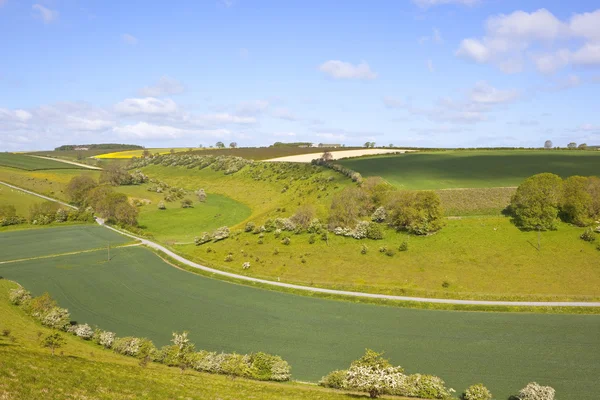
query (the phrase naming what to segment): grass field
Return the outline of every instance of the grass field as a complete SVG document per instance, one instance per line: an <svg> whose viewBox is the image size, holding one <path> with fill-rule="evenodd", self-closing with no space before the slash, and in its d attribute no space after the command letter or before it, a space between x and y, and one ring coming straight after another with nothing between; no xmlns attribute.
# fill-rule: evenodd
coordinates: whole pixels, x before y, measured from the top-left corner
<svg viewBox="0 0 600 400"><path fill-rule="evenodd" d="M63 201L69 200L65 192L65 189L68 183L73 177L84 174L92 177L98 181L100 172L87 169L63 169L49 170L29 171L5 167L0 167L0 180L31 191L53 197ZM68 165L60 162L54 162L57 164Z"/></svg>
<svg viewBox="0 0 600 400"><path fill-rule="evenodd" d="M200 246L190 245L170 246L177 252L193 260L228 271L262 278L306 285L366 292L429 297L524 300L600 300L600 253L594 245L578 239L584 229L561 224L558 230L541 233L541 249L537 251L537 232L520 232L506 217L447 219L447 225L438 234L427 237L409 237L409 251L402 252L396 251L407 235L390 230L385 231L383 240L357 240L330 234L329 245L317 236L314 244L309 244L309 234L289 235L292 243L286 247L271 233L266 233L262 244L258 244L258 235L244 233L237 237L216 243L210 243ZM378 250L382 245L396 252L391 258ZM252 267L244 272L240 266L246 261L251 261ZM224 262L225 258L229 253L233 253L233 262ZM367 254L361 254L362 243L368 246Z"/></svg>
<svg viewBox="0 0 600 400"><path fill-rule="evenodd" d="M4 153L0 153L0 166L8 167L31 171L38 170L67 169L81 169L82 167L62 162L34 157L22 154Z"/></svg>
<svg viewBox="0 0 600 400"><path fill-rule="evenodd" d="M7 205L12 205L16 208L17 216L27 217L29 214L29 209L32 205L40 203L44 201L44 200L40 198L26 193L18 190L13 189L3 185L0 185L0 206Z"/></svg>
<svg viewBox="0 0 600 400"><path fill-rule="evenodd" d="M327 400L350 399L359 397L304 384L260 382L238 378L234 380L228 377L187 371L182 375L178 369L152 363L143 368L138 365L138 360L115 354L96 345L65 334L66 344L58 352L62 355L52 356L48 350L40 348L37 336L39 331L44 335L54 332L37 323L20 309L8 303L8 290L18 285L7 280L0 280L0 330L10 330L10 337L0 336L0 398L18 400L44 399L49 400L62 400L66 398L116 400L139 398L163 400L176 398L236 400L242 398L258 398L268 400L290 399L307 400Z"/></svg>
<svg viewBox="0 0 600 400"><path fill-rule="evenodd" d="M412 153L396 156L382 156L344 160L339 163L366 176L380 176L400 188L413 189L481 188L518 186L525 178L538 173L551 172L564 177L575 175L591 176L600 174L600 152L570 151L530 151L513 150L509 151L453 151L429 153Z"/></svg>
<svg viewBox="0 0 600 400"><path fill-rule="evenodd" d="M112 246L131 242L130 239L102 227L93 225L75 225L71 226L24 230L0 232L0 261L6 261L79 251L98 248L106 248L109 242Z"/></svg>
<svg viewBox="0 0 600 400"><path fill-rule="evenodd" d="M346 367L351 360L361 355L365 347L383 350L392 361L405 367L408 372L432 373L443 377L449 385L460 391L471 383L484 382L500 400L506 398L532 380L555 387L562 400L592 400L600 386L596 378L600 371L600 317L591 315L552 315L460 312L415 310L309 298L232 284L195 275L169 266L148 250L140 247L114 249L114 258L108 263L103 253L95 252L0 265L0 275L20 283L37 295L46 290L71 311L72 317L80 323L87 322L114 331L119 335L149 336L158 346L167 343L173 330L189 330L198 348L246 353L261 350L280 355L291 363L294 378L314 381L330 370Z"/></svg>
<svg viewBox="0 0 600 400"><path fill-rule="evenodd" d="M157 204L164 199L164 195L147 191L148 184L136 186L119 187L119 191L127 194L130 198L150 200L151 204L138 207L140 213L138 219L139 224L148 232L152 233L155 238L166 243L177 242L193 242L194 237L206 231L210 232L222 226L234 226L248 218L252 214L249 207L230 198L219 194L208 193L205 203L198 202L196 196L192 194L186 197L194 202L193 208L181 208L181 201L165 202L166 210L159 210Z"/></svg>

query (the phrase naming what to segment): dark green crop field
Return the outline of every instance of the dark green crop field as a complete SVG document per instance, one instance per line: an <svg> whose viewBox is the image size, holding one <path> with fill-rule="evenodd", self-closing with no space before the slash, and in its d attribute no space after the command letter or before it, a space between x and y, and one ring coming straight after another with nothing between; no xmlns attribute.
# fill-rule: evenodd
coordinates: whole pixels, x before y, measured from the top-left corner
<svg viewBox="0 0 600 400"><path fill-rule="evenodd" d="M470 384L481 382L490 388L497 399L505 399L530 381L553 386L561 400L593 400L600 387L600 316L458 312L405 309L304 297L232 284L199 276L169 266L149 250L139 247L114 249L114 257L109 263L102 252L94 252L0 265L0 275L20 283L37 295L47 290L80 323L96 324L121 336L133 335L150 337L158 346L168 343L172 331L189 330L198 348L246 353L260 350L280 355L291 363L294 379L315 381L329 371L345 367L368 347L384 351L393 363L402 365L409 371L440 375L452 387L460 391ZM38 241L29 244L31 249L44 243Z"/></svg>
<svg viewBox="0 0 600 400"><path fill-rule="evenodd" d="M132 241L126 237L99 226L89 225L84 226L79 225L73 226L57 227L0 232L0 261L15 260L94 249L107 247L109 243L113 246Z"/></svg>
<svg viewBox="0 0 600 400"><path fill-rule="evenodd" d="M510 150L506 151L453 151L429 153L409 153L401 155L381 156L343 160L339 163L366 176L380 176L398 187L409 189L485 188L486 187L506 187L517 186L526 178L537 173L550 172L566 177L574 175L590 176L600 174L600 152L586 151L533 151Z"/></svg>
<svg viewBox="0 0 600 400"><path fill-rule="evenodd" d="M0 153L0 166L3 166L31 171L35 170L58 169L80 169L84 168L76 165L66 163L57 161L39 158L26 155L9 153Z"/></svg>

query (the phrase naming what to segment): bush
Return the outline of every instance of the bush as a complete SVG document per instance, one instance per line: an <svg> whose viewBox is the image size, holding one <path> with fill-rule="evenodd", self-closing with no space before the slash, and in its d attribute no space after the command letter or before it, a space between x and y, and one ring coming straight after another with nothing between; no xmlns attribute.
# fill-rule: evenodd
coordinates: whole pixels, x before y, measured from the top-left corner
<svg viewBox="0 0 600 400"><path fill-rule="evenodd" d="M352 237L356 239L362 239L367 237L369 225L369 222L365 221L359 221L352 232Z"/></svg>
<svg viewBox="0 0 600 400"><path fill-rule="evenodd" d="M329 388L338 389L346 389L346 378L347 370L337 370L332 372L321 378L321 380L317 383L321 386Z"/></svg>
<svg viewBox="0 0 600 400"><path fill-rule="evenodd" d="M164 201L160 201L158 204L158 209L161 210L165 210L166 208Z"/></svg>
<svg viewBox="0 0 600 400"><path fill-rule="evenodd" d="M195 237L194 240L194 241L197 246L211 241L212 239L211 235L207 232L205 232L199 237Z"/></svg>
<svg viewBox="0 0 600 400"><path fill-rule="evenodd" d="M390 257L393 257L395 254L394 250L390 249L387 249L385 252L386 255Z"/></svg>
<svg viewBox="0 0 600 400"><path fill-rule="evenodd" d="M361 254L367 254L368 250L368 249L367 245L363 244L362 243L361 250Z"/></svg>
<svg viewBox="0 0 600 400"><path fill-rule="evenodd" d="M403 384L397 389L392 392L395 394L405 396L429 399L448 399L452 397L453 389L445 387L445 383L440 377L429 375L413 374L407 376L407 377Z"/></svg>
<svg viewBox="0 0 600 400"><path fill-rule="evenodd" d="M291 241L289 237L284 237L281 241L282 244L286 245L290 245Z"/></svg>
<svg viewBox="0 0 600 400"><path fill-rule="evenodd" d="M583 240L587 242L594 242L596 238L594 230L595 229L589 228L584 231L584 233L579 237Z"/></svg>
<svg viewBox="0 0 600 400"><path fill-rule="evenodd" d="M97 343L105 348L111 348L114 342L116 337L115 333L107 331L101 331L95 338L95 339Z"/></svg>
<svg viewBox="0 0 600 400"><path fill-rule="evenodd" d="M548 386L542 386L536 383L537 382L532 382L522 389L521 389L517 398L520 400L554 400L555 396L555 391L552 387Z"/></svg>
<svg viewBox="0 0 600 400"><path fill-rule="evenodd" d="M79 337L83 338L85 340L90 340L93 336L94 332L91 327L87 324L80 324L82 325L77 325L74 331L74 334Z"/></svg>
<svg viewBox="0 0 600 400"><path fill-rule="evenodd" d="M230 234L230 229L226 226L222 227L221 227L214 231L214 232L212 236L212 240L215 242L228 238Z"/></svg>
<svg viewBox="0 0 600 400"><path fill-rule="evenodd" d="M181 201L181 208L192 208L193 206L193 202L189 199L185 199Z"/></svg>
<svg viewBox="0 0 600 400"><path fill-rule="evenodd" d="M316 240L316 238L314 234L312 235L310 235L309 238L308 243L310 244L314 244Z"/></svg>
<svg viewBox="0 0 600 400"><path fill-rule="evenodd" d="M475 384L466 389L466 390L462 397L463 400L492 400L492 395L490 391L482 384Z"/></svg>
<svg viewBox="0 0 600 400"><path fill-rule="evenodd" d="M68 310L63 308L58 307L54 307L45 315L41 321L43 325L53 328L61 330L66 330L70 323L70 314Z"/></svg>
<svg viewBox="0 0 600 400"><path fill-rule="evenodd" d="M408 243L407 241L403 241L401 245L399 246L398 250L402 252L407 251L408 249Z"/></svg>
<svg viewBox="0 0 600 400"><path fill-rule="evenodd" d="M255 223L250 221L245 226L244 232L251 232L253 231L255 227Z"/></svg>
<svg viewBox="0 0 600 400"><path fill-rule="evenodd" d="M230 253L225 257L224 261L226 262L230 262L233 261L233 255L234 254Z"/></svg>
<svg viewBox="0 0 600 400"><path fill-rule="evenodd" d="M366 237L369 239L375 240L379 240L383 239L383 232L381 228L378 224L374 222L371 222L368 224Z"/></svg>
<svg viewBox="0 0 600 400"><path fill-rule="evenodd" d="M385 208L381 206L379 206L372 215L371 220L375 222L383 222L386 220L387 216L387 212Z"/></svg>
<svg viewBox="0 0 600 400"><path fill-rule="evenodd" d="M116 339L113 343L112 349L119 354L136 357L140 354L140 350L141 340L135 337L124 337Z"/></svg>
<svg viewBox="0 0 600 400"><path fill-rule="evenodd" d="M14 305L22 305L29 301L32 297L30 292L21 287L20 287L16 289L11 289L9 293L9 298L10 302Z"/></svg>
<svg viewBox="0 0 600 400"><path fill-rule="evenodd" d="M242 267L244 270L249 269L251 265L250 262L244 262L242 265Z"/></svg>
<svg viewBox="0 0 600 400"><path fill-rule="evenodd" d="M322 226L319 219L313 218L315 219L312 219L307 229L307 231L308 233L317 234L321 233Z"/></svg>
<svg viewBox="0 0 600 400"><path fill-rule="evenodd" d="M249 377L258 380L288 381L291 377L289 364L280 357L267 354L262 352L250 354L249 359L250 366L249 371Z"/></svg>
<svg viewBox="0 0 600 400"><path fill-rule="evenodd" d="M436 232L442 228L443 222L443 212L439 196L435 192L429 191L409 192L403 191L394 194L388 203L388 221L390 225L398 230L403 230L418 235L425 235Z"/></svg>

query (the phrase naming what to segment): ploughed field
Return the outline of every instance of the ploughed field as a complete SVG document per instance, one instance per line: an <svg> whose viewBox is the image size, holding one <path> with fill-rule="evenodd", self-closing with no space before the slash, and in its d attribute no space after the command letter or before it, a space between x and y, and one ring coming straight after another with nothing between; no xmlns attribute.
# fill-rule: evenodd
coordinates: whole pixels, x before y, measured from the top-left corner
<svg viewBox="0 0 600 400"><path fill-rule="evenodd" d="M450 387L460 390L479 381L490 388L497 398L506 398L532 380L555 387L561 399L593 400L600 387L597 377L600 373L600 316L496 313L416 310L304 297L233 284L193 274L170 266L149 250L141 247L125 247L111 250L112 258L108 263L105 251L92 251L79 254L0 264L0 276L20 283L35 295L48 291L80 323L88 322L121 335L147 336L158 345L168 344L172 331L189 330L191 339L201 349L246 353L260 350L279 355L290 362L294 379L315 381L329 371L345 367L368 347L384 351L393 363L402 365L410 372L430 373L443 377ZM61 237L77 243L80 250L95 248L113 234L99 227L69 227L29 231L5 232L0 235L1 255L11 248L10 259L61 253L69 249L62 243L52 245L47 242Z"/></svg>
<svg viewBox="0 0 600 400"><path fill-rule="evenodd" d="M550 172L565 177L575 175L588 176L600 174L600 151L563 151L491 150L489 151L456 151L407 153L402 155L384 156L342 160L337 163L360 173L365 177L379 176L400 188L411 189L485 188L518 186L524 179L537 173Z"/></svg>

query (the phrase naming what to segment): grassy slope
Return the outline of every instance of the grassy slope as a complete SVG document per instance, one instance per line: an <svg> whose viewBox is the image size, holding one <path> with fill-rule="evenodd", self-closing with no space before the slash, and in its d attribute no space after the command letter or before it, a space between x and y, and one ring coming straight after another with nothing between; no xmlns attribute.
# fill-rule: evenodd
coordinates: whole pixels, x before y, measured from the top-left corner
<svg viewBox="0 0 600 400"><path fill-rule="evenodd" d="M192 194L187 197L194 202L193 208L181 209L181 201L165 202L166 210L159 210L157 206L160 201L164 201L164 194L147 191L148 184L136 186L118 187L119 191L125 193L131 198L149 200L153 203L138 207L140 212L138 222L157 239L167 243L176 242L193 242L194 237L205 231L212 231L222 226L233 226L247 219L251 213L250 208L228 197L218 194L208 193L206 202L202 203L198 202L196 197Z"/></svg>
<svg viewBox="0 0 600 400"><path fill-rule="evenodd" d="M562 224L557 231L545 232L541 234L541 251L537 250L537 232L520 232L506 217L487 217L447 221L447 226L438 234L428 237L410 237L408 252L398 252L391 258L378 251L382 245L394 250L406 239L406 235L387 229L384 239L379 241L353 239L330 235L329 246L318 238L314 244L308 244L309 235L291 235L291 245L285 246L269 232L263 239L264 244L258 245L258 236L245 233L233 239L201 246L187 245L171 246L178 252L196 260L221 269L267 279L324 287L391 294L433 297L496 299L583 300L600 299L600 275L597 267L600 263L600 253L594 246L579 239L583 229ZM244 271L240 267L244 261L251 261L253 267ZM362 243L370 249L365 256L360 253ZM235 259L231 262L223 262L230 251ZM445 281L451 285L447 288L441 286ZM274 249L279 249L279 255L274 255Z"/></svg>
<svg viewBox="0 0 600 400"><path fill-rule="evenodd" d="M5 167L0 167L0 180L17 186L65 201L69 200L65 193L65 189L69 181L75 176L84 174L92 177L97 180L100 174L99 171L76 169L63 169L32 171L28 171ZM54 162L58 164L69 165L59 162Z"/></svg>
<svg viewBox="0 0 600 400"><path fill-rule="evenodd" d="M258 382L239 378L234 380L223 376L186 371L183 375L176 369L150 363L145 369L140 367L137 360L115 354L93 344L65 334L67 344L58 351L64 354L52 357L48 349L40 349L36 333L49 334L50 330L36 323L19 309L8 303L8 289L17 285L6 280L0 280L0 329L10 329L14 341L0 335L0 399L62 399L66 398L123 399L145 398L150 399L184 398L189 399L219 398L224 400L245 398L276 399L315 399L328 400L352 398L356 397L316 387L294 383L281 384Z"/></svg>
<svg viewBox="0 0 600 400"><path fill-rule="evenodd" d="M261 350L280 355L291 363L293 376L298 379L315 380L328 371L346 366L367 347L384 350L394 363L400 363L410 372L426 372L442 376L450 386L461 389L474 382L483 382L500 398L505 398L532 380L554 386L562 399L591 400L599 387L595 378L600 372L600 316L510 314L413 310L301 297L231 284L191 274L168 266L145 248L116 248L113 259L109 264L97 252L0 266L0 275L21 283L36 294L48 291L81 323L97 324L122 336L130 334L149 337L159 345L167 343L173 330L190 330L192 339L200 348L219 351L251 352Z"/></svg>
<svg viewBox="0 0 600 400"><path fill-rule="evenodd" d="M81 169L82 167L52 160L38 158L20 154L4 153L0 153L0 166L29 170L40 170L63 169Z"/></svg>
<svg viewBox="0 0 600 400"><path fill-rule="evenodd" d="M526 178L537 173L552 172L564 177L574 175L597 175L600 170L600 152L566 151L454 151L430 153L409 153L397 156L382 156L343 160L339 163L366 176L381 176L398 187L410 189L480 188L517 186Z"/></svg>
<svg viewBox="0 0 600 400"><path fill-rule="evenodd" d="M15 206L16 210L18 216L27 217L29 214L29 208L34 204L40 203L44 201L44 200L38 197L28 194L24 192L7 187L3 185L0 185L0 206L7 205L11 205Z"/></svg>

